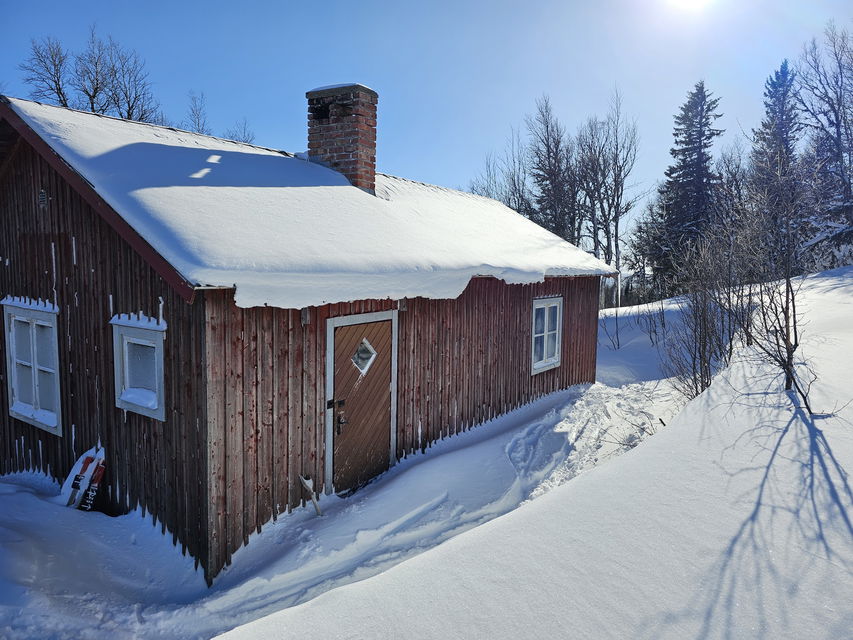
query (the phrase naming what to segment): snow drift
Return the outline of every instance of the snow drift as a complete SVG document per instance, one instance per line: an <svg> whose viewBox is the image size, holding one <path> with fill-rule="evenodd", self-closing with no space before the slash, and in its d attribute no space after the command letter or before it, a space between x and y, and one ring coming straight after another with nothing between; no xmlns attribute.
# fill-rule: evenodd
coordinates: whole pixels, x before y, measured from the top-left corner
<svg viewBox="0 0 853 640"><path fill-rule="evenodd" d="M317 598L224 634L224 640L280 638L284 629L297 630L300 638L507 638L850 638L853 627L853 500L848 473L853 467L852 361L842 354L853 353L849 322L853 314L853 268L814 277L802 291L802 305L811 313L805 350L820 377L811 401L833 414L810 418L793 397L782 393L777 372L747 358L728 369L665 430L611 464L602 465L501 518L485 524L373 578L336 589Z"/></svg>
<svg viewBox="0 0 853 640"><path fill-rule="evenodd" d="M226 638L655 638L849 638L853 622L853 496L848 475L853 466L853 364L847 355L853 351L853 268L809 278L800 295L808 316L804 350L820 377L810 399L826 415L811 419L780 389L781 377L747 358L719 376L710 389L670 420L678 408L660 375L655 349L635 321L640 308L620 311L621 350L611 349L615 313L603 312L599 347L600 383L562 391L405 460L348 499L323 496L323 518L304 508L272 523L234 555L234 562L208 590L199 571L140 512L114 518L57 505L58 486L33 473L0 477L0 638L80 639L133 638L205 639L228 630ZM631 422L655 423L660 416L669 425L619 458L613 455L634 445ZM677 304L666 307L676 320Z"/></svg>

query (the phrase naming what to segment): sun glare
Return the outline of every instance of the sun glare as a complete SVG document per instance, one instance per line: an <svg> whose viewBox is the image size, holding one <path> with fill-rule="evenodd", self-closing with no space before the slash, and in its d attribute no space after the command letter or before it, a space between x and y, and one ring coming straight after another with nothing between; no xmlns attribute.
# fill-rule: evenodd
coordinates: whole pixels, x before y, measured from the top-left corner
<svg viewBox="0 0 853 640"><path fill-rule="evenodd" d="M713 0L666 0L669 6L682 11L697 12L705 8L713 2Z"/></svg>

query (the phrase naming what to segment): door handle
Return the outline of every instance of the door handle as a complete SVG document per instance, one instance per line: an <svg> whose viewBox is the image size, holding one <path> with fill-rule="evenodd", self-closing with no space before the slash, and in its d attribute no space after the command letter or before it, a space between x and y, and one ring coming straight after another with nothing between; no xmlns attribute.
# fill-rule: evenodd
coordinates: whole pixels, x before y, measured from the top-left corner
<svg viewBox="0 0 853 640"><path fill-rule="evenodd" d="M348 421L344 414L344 410L339 410L337 418L337 434L339 435L341 434L342 426L348 423Z"/></svg>

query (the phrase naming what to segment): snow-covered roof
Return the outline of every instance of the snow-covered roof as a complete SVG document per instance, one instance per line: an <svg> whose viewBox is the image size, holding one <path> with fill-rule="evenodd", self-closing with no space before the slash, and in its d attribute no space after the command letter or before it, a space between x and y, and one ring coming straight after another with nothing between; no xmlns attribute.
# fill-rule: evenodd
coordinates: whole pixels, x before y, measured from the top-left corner
<svg viewBox="0 0 853 640"><path fill-rule="evenodd" d="M457 298L473 276L495 276L509 283L532 283L547 276L608 275L613 269L494 200L378 173L375 197L351 185L342 174L284 152L153 125L131 122L9 97L11 109L92 186L98 194L181 275L194 285L236 287L235 301L241 308L266 305L291 308L370 298Z"/></svg>
<svg viewBox="0 0 853 640"><path fill-rule="evenodd" d="M359 83L340 83L336 84L333 84L321 86L315 88L308 91L307 93L313 93L335 89L347 87L362 87L371 91L375 91L374 90Z"/></svg>

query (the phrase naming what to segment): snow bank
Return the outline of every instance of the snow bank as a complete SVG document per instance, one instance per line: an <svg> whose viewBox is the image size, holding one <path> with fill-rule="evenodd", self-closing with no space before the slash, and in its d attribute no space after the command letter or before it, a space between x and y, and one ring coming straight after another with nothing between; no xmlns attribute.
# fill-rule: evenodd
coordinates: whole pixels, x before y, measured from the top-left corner
<svg viewBox="0 0 853 640"><path fill-rule="evenodd" d="M300 509L267 525L236 553L232 562L207 591L201 577L160 532L136 513L112 519L96 514L82 520L76 511L50 504L56 487L35 491L41 476L0 477L0 638L159 638L204 640L229 629L315 597L331 589L376 575L549 491L637 443L629 421L645 410L668 419L675 410L669 397L649 382L613 387L583 384L551 395L468 432L441 441L426 452L409 457L349 498L321 497L323 517L315 517L313 509ZM171 589L162 590L163 580L172 580ZM33 584L32 563L40 565ZM53 548L60 537L63 546Z"/></svg>
<svg viewBox="0 0 853 640"><path fill-rule="evenodd" d="M283 629L294 630L299 638L559 638L849 638L853 624L853 496L848 475L853 466L853 408L850 404L853 362L839 354L853 353L853 335L848 328L853 306L853 268L811 279L800 303L811 314L805 348L820 377L811 401L836 415L809 419L793 398L780 392L777 372L744 359L725 372L665 430L611 464L602 465L501 518L488 522L373 578L332 590L313 600L223 634L227 640L281 638Z"/></svg>
<svg viewBox="0 0 853 640"><path fill-rule="evenodd" d="M600 312L599 331L599 346L597 358L596 380L608 385L615 386L642 381L663 380L666 376L661 367L660 341L663 337L662 322L671 329L681 322L681 304L679 299L670 299L653 303L618 309L605 309Z"/></svg>
<svg viewBox="0 0 853 640"><path fill-rule="evenodd" d="M608 348L616 325L612 313L604 313L598 355L612 383L579 386L549 397L404 460L348 499L324 495L322 518L304 508L263 527L208 590L192 563L140 512L116 518L69 509L53 502L59 486L34 473L0 477L0 639L162 638L203 640L241 624L227 638L598 638L848 638L853 627L853 495L848 474L853 467L853 405L850 319L853 315L853 268L811 278L803 289L801 304L809 314L804 347L820 378L811 395L815 408L838 414L809 421L779 388L779 377L746 360L720 376L710 390L672 421L673 403L655 377L655 350L633 321L642 310L623 310L620 321L624 352ZM642 417L654 424L660 416L670 426L618 459L613 455L633 444L628 426Z"/></svg>
<svg viewBox="0 0 853 640"><path fill-rule="evenodd" d="M236 287L236 303L243 307L268 305L291 308L367 298L457 298L473 276L494 276L512 283L538 282L548 275L599 275L613 272L610 267L491 199L378 174L375 197L351 186L343 175L286 153L152 125L141 124L9 98L12 108L169 262L189 281L199 285Z"/></svg>

